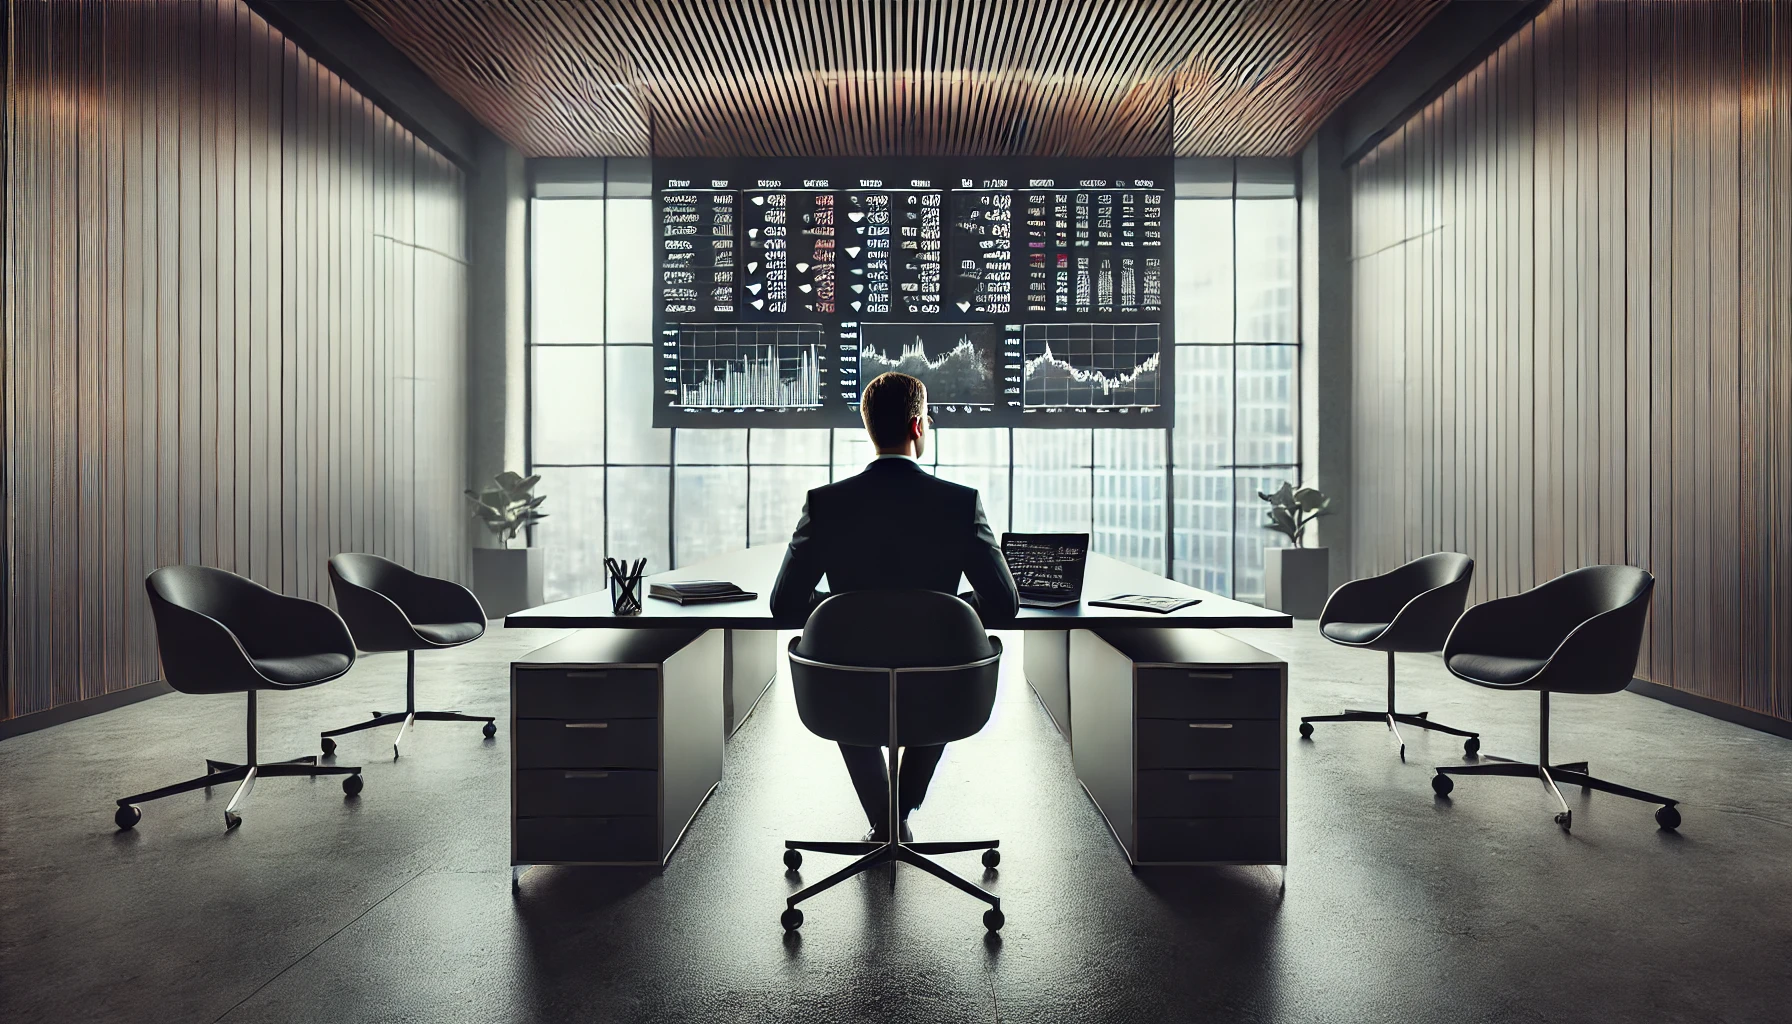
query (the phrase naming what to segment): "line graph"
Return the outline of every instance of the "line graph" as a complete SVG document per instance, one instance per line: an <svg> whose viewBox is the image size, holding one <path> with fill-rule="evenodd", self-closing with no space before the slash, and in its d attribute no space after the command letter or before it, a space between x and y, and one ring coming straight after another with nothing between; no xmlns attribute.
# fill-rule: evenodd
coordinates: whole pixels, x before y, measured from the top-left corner
<svg viewBox="0 0 1792 1024"><path fill-rule="evenodd" d="M697 408L814 408L822 404L820 363L821 331L819 324L766 324L762 325L686 326L679 331L678 352L679 406Z"/></svg>
<svg viewBox="0 0 1792 1024"><path fill-rule="evenodd" d="M1024 328L1023 345L1022 399L1024 408L1151 408L1161 406L1161 343L1158 324L1075 324L1029 324Z"/></svg>
<svg viewBox="0 0 1792 1024"><path fill-rule="evenodd" d="M859 358L859 380L864 383L885 372L901 372L918 378L926 385L930 405L993 405L996 397L995 359L999 346L995 325L984 323L864 323Z"/></svg>

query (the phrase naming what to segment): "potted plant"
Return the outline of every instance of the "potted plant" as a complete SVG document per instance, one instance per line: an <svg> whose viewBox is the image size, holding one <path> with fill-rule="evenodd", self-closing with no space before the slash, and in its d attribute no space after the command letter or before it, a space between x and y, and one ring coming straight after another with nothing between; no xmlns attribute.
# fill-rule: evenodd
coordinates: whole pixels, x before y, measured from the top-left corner
<svg viewBox="0 0 1792 1024"><path fill-rule="evenodd" d="M531 493L540 479L539 475L524 476L508 470L495 476L491 486L479 492L469 489L464 492L473 507L472 517L481 521L499 541L498 546L474 548L474 590L488 616L497 617L544 603L544 574L542 548L532 547L511 548L510 544L523 529L547 516L538 510L546 497Z"/></svg>
<svg viewBox="0 0 1792 1024"><path fill-rule="evenodd" d="M1316 519L1330 514L1330 499L1313 487L1296 488L1286 480L1275 493L1259 492L1259 497L1269 504L1267 527L1288 537L1290 546L1265 548L1265 606L1299 618L1318 618L1329 594L1329 549L1302 547L1305 529Z"/></svg>

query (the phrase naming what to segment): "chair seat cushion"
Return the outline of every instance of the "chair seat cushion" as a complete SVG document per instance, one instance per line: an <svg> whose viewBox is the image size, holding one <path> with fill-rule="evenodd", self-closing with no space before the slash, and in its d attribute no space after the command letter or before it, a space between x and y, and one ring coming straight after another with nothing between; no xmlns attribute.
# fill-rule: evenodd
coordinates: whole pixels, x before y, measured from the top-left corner
<svg viewBox="0 0 1792 1024"><path fill-rule="evenodd" d="M1336 642L1351 644L1359 644L1371 642L1387 630L1389 623L1363 622L1330 622L1321 627L1322 635Z"/></svg>
<svg viewBox="0 0 1792 1024"><path fill-rule="evenodd" d="M457 645L466 643L482 635L485 624L477 622L451 622L449 623L414 623L413 628L418 634L437 644L446 645Z"/></svg>
<svg viewBox="0 0 1792 1024"><path fill-rule="evenodd" d="M1511 657L1484 654L1462 653L1449 657L1448 666L1454 674L1473 681L1497 685L1514 685L1530 679L1545 666L1547 660Z"/></svg>
<svg viewBox="0 0 1792 1024"><path fill-rule="evenodd" d="M252 659L253 666L265 677L277 683L292 685L301 685L325 681L340 675L348 670L353 661L347 656L337 653L320 653L300 656Z"/></svg>

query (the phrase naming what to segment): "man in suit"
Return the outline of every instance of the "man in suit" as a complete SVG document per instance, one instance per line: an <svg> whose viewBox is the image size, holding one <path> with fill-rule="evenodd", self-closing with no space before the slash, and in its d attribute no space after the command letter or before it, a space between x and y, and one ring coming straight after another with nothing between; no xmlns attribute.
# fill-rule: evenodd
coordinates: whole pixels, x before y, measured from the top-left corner
<svg viewBox="0 0 1792 1024"><path fill-rule="evenodd" d="M974 605L986 624L1012 619L1019 607L1018 590L988 523L977 490L930 476L918 463L926 448L930 423L923 382L907 374L884 373L866 385L861 402L862 419L879 456L859 475L810 491L769 600L774 617L792 623L805 620L817 597L815 588L825 573L832 593L860 590L930 590L955 594L961 575L972 585ZM884 758L877 747L839 745L877 842L884 838L888 784ZM907 747L900 760L901 837L908 841L907 815L921 803L945 746Z"/></svg>

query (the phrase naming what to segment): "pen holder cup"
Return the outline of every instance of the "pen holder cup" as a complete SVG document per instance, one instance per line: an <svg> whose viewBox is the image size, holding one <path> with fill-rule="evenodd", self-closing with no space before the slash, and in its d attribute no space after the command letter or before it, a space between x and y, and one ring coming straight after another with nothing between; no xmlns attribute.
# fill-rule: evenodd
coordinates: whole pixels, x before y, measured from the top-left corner
<svg viewBox="0 0 1792 1024"><path fill-rule="evenodd" d="M644 576L644 570L625 577L612 572L610 576L610 592L614 615L634 615L642 612L642 583Z"/></svg>

